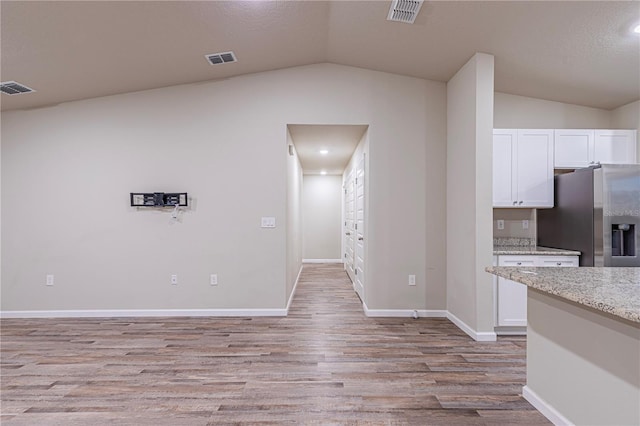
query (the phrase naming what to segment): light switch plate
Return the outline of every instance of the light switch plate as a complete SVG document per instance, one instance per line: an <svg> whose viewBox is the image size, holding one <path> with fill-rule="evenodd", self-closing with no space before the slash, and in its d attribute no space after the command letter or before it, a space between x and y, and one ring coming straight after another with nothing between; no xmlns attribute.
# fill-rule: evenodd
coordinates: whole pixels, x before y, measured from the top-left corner
<svg viewBox="0 0 640 426"><path fill-rule="evenodd" d="M504 220L497 220L497 229L500 230L504 230L504 226L505 226Z"/></svg>
<svg viewBox="0 0 640 426"><path fill-rule="evenodd" d="M261 220L261 227L264 228L275 228L276 226L276 218L274 217L262 217Z"/></svg>
<svg viewBox="0 0 640 426"><path fill-rule="evenodd" d="M523 219L522 224L523 229L528 229L529 227L529 222L528 220L524 220Z"/></svg>

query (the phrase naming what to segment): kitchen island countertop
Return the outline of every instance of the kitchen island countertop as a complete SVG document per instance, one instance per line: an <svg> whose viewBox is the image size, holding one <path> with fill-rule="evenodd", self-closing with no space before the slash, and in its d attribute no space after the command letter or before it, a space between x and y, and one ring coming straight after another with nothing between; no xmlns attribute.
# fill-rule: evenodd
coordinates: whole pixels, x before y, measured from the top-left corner
<svg viewBox="0 0 640 426"><path fill-rule="evenodd" d="M524 284L539 291L571 301L612 315L636 323L640 323L640 268L634 267L590 267L568 268L530 267L486 267L486 271L494 275Z"/></svg>

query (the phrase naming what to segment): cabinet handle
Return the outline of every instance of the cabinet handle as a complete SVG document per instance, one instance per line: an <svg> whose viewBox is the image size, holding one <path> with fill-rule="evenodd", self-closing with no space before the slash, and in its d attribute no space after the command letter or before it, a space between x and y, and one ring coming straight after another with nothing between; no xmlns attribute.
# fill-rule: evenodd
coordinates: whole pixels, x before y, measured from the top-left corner
<svg viewBox="0 0 640 426"><path fill-rule="evenodd" d="M348 236L352 234L349 232L346 233L347 237Z"/></svg>
<svg viewBox="0 0 640 426"><path fill-rule="evenodd" d="M522 205L523 203L523 201L519 201L519 205Z"/></svg>
<svg viewBox="0 0 640 426"><path fill-rule="evenodd" d="M557 262L556 264L557 266L561 266L563 264L561 262Z"/></svg>
<svg viewBox="0 0 640 426"><path fill-rule="evenodd" d="M359 242L360 241L363 241L363 237L358 237Z"/></svg>
<svg viewBox="0 0 640 426"><path fill-rule="evenodd" d="M513 201L513 205L517 205L517 201Z"/></svg>
<svg viewBox="0 0 640 426"><path fill-rule="evenodd" d="M522 262L517 262L518 267L519 266L522 265Z"/></svg>

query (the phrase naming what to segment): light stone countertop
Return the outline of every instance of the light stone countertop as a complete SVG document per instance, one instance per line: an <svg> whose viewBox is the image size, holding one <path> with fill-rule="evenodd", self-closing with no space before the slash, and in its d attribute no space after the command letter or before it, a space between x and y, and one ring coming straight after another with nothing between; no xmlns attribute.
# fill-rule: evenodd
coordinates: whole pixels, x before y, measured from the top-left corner
<svg viewBox="0 0 640 426"><path fill-rule="evenodd" d="M640 267L590 267L568 268L540 267L486 267L486 271L494 275L524 284L539 291L565 299L636 323L640 323Z"/></svg>
<svg viewBox="0 0 640 426"><path fill-rule="evenodd" d="M577 256L582 255L580 251L551 248L536 246L494 246L493 251L493 255L545 255L568 256Z"/></svg>

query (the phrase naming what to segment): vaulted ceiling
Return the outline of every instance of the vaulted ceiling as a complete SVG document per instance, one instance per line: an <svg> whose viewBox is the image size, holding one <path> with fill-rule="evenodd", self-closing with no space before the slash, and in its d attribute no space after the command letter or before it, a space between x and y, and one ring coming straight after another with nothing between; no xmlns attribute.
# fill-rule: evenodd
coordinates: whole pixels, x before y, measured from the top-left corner
<svg viewBox="0 0 640 426"><path fill-rule="evenodd" d="M231 77L239 75L315 63L329 62L445 82L477 51L495 55L495 91L608 109L640 99L640 36L632 33L631 27L640 23L640 7L637 1L495 1L455 1L425 2L415 23L411 25L386 20L391 1L77 1L1 1L1 81L17 81L37 90L32 94L1 97L3 110L39 107L74 100ZM234 51L239 62L213 66L205 60L204 54Z"/></svg>

